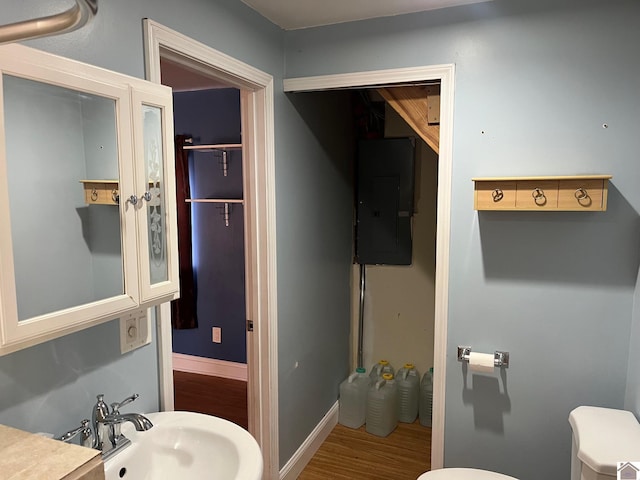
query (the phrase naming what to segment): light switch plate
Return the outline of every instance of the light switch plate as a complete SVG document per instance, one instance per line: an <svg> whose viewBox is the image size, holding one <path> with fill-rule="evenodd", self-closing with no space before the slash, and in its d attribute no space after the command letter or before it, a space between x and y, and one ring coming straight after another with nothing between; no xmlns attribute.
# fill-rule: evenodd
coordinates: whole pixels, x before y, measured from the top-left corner
<svg viewBox="0 0 640 480"><path fill-rule="evenodd" d="M150 319L147 310L145 309L131 312L125 315L120 318L120 329L121 351L123 354L150 343L151 342Z"/></svg>

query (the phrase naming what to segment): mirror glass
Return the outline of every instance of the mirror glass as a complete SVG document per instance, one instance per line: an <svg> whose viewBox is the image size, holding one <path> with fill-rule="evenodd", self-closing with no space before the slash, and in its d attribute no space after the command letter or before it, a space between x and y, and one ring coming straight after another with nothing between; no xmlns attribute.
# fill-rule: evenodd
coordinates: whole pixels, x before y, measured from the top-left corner
<svg viewBox="0 0 640 480"><path fill-rule="evenodd" d="M118 148L115 100L14 76L3 74L4 115L12 242L19 321L123 294L123 258L121 242L120 209L118 202ZM82 180L108 180L108 195L114 199L110 204L87 204Z"/></svg>

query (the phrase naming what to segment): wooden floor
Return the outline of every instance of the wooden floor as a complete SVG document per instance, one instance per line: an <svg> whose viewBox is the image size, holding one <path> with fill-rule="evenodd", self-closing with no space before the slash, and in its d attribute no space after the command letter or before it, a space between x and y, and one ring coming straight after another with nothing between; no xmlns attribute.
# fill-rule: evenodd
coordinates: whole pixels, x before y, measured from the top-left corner
<svg viewBox="0 0 640 480"><path fill-rule="evenodd" d="M419 475L430 469L431 429L421 426L417 421L412 424L400 423L397 429L388 436L383 438L367 433L364 426L359 429L351 429L338 424L334 429L298 478L300 480L416 480ZM175 409L203 413L227 419L243 427L248 429L247 410L247 382L178 371L174 371Z"/></svg>
<svg viewBox="0 0 640 480"><path fill-rule="evenodd" d="M430 469L431 428L421 426L417 421L412 424L400 423L397 429L388 436L383 438L367 433L364 426L356 430L338 424L331 433L299 477L298 480L416 480L421 474Z"/></svg>
<svg viewBox="0 0 640 480"><path fill-rule="evenodd" d="M246 429L248 428L247 383L243 381L177 371L174 370L174 410L198 412L223 418L233 422Z"/></svg>

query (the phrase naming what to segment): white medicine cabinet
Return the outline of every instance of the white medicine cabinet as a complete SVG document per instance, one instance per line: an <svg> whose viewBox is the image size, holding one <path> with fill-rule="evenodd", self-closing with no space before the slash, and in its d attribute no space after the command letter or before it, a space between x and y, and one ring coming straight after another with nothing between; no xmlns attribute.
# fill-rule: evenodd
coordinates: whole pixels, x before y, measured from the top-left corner
<svg viewBox="0 0 640 480"><path fill-rule="evenodd" d="M0 355L64 335L123 315L128 312L178 298L178 277L172 99L170 88L15 44L0 46Z"/></svg>

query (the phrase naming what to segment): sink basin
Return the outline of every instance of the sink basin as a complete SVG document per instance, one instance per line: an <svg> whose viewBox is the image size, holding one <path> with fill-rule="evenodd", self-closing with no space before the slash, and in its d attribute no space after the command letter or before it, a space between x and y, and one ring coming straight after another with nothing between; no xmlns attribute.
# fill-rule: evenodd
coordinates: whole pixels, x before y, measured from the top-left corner
<svg viewBox="0 0 640 480"><path fill-rule="evenodd" d="M217 417L189 412L157 412L144 415L155 425L149 431L137 432L130 423L122 424L122 433L131 440L132 444L105 462L105 480L160 480L164 479L215 480L260 480L262 476L262 454L256 441L246 430L231 422Z"/></svg>

